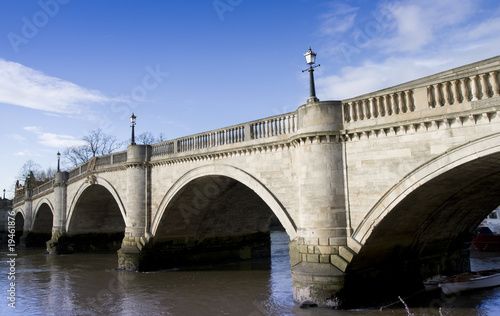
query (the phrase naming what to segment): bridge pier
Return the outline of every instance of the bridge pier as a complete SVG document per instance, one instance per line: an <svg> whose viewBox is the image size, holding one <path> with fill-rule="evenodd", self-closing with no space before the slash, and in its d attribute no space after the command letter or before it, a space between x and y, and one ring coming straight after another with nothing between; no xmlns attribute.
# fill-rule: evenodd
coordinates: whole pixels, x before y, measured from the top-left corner
<svg viewBox="0 0 500 316"><path fill-rule="evenodd" d="M151 238L146 232L146 217L149 213L148 195L146 193L149 183L149 168L148 164L151 156L151 146L147 145L130 145L127 149L127 170L126 174L127 188L127 214L125 222L126 225L125 232L121 247L118 251L118 268L128 270L139 270L141 266L144 256L141 252Z"/></svg>
<svg viewBox="0 0 500 316"><path fill-rule="evenodd" d="M347 226L345 200L343 147L339 136L343 126L341 102L330 101L309 103L300 107L298 111L298 125L297 148L299 192L299 227L297 231L298 237L290 244L292 261L292 271L294 299L299 302L307 300L312 301L321 306L336 307L340 305L339 295L344 285L344 272L348 263L341 255L343 249L347 249Z"/></svg>
<svg viewBox="0 0 500 316"><path fill-rule="evenodd" d="M64 252L59 246L59 239L65 234L66 230L66 219L67 189L66 182L69 177L69 173L65 172L57 171L54 178L54 202L53 221L52 236L50 240L46 242L47 252L50 254L56 254Z"/></svg>
<svg viewBox="0 0 500 316"><path fill-rule="evenodd" d="M32 193L28 185L26 189L25 195L24 208L25 212L24 221L23 233L21 237L20 238L20 245L23 247L28 247L30 246L28 237L30 233L32 224L32 220L33 216L32 212Z"/></svg>

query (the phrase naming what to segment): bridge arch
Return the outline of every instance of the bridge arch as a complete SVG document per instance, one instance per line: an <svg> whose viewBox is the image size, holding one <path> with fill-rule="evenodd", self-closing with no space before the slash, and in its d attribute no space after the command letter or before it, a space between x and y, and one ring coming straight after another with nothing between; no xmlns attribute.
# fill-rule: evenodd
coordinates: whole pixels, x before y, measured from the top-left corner
<svg viewBox="0 0 500 316"><path fill-rule="evenodd" d="M376 226L404 200L411 194L420 188L425 184L451 171L474 161L488 160L488 162L494 164L498 161L498 165L500 165L500 160L494 160L500 153L500 133L497 133L457 147L433 159L427 163L421 166L403 178L399 183L394 186L378 201L355 231L352 236L361 245L365 244ZM490 170L494 173L494 169Z"/></svg>
<svg viewBox="0 0 500 316"><path fill-rule="evenodd" d="M46 198L42 198L42 199L38 201L34 209L33 217L33 221L31 231L38 232L51 233L53 225L54 208L50 200Z"/></svg>
<svg viewBox="0 0 500 316"><path fill-rule="evenodd" d="M86 199L86 195L98 197L98 200L94 200L102 206L107 203L110 203L114 214L107 214L113 217L115 221L123 221L123 225L121 222L117 225L125 227L127 219L124 204L116 190L107 180L97 177L97 181L93 184L84 182L80 185L69 206L69 210L66 225L66 230L69 234L76 228L77 223L75 222L76 212L79 206L82 206L82 202ZM96 213L91 212L84 212L88 219ZM91 224L89 221L86 226L85 230L91 229ZM96 220L94 224L102 223L102 217L100 222ZM120 214L119 218L114 215L118 212ZM108 228L102 227L103 230ZM102 215L96 215L99 217Z"/></svg>
<svg viewBox="0 0 500 316"><path fill-rule="evenodd" d="M210 176L220 176L232 179L240 183L253 191L257 196L261 198L264 202L277 217L291 239L295 238L297 233L295 224L287 212L282 205L277 199L261 182L251 175L241 169L228 165L211 165L209 166L204 166L191 170L178 179L163 198L159 206L152 223L152 234L156 235L160 223L169 204L188 184L197 179Z"/></svg>
<svg viewBox="0 0 500 316"><path fill-rule="evenodd" d="M395 289L415 289L422 284L422 279L437 274L454 274L470 269L469 248L474 230L485 216L500 204L500 132L455 148L421 166L404 178L386 193L372 209L352 237L362 245L347 267L345 290L355 289L356 285L363 284L363 289L368 292L377 287L381 280Z"/></svg>

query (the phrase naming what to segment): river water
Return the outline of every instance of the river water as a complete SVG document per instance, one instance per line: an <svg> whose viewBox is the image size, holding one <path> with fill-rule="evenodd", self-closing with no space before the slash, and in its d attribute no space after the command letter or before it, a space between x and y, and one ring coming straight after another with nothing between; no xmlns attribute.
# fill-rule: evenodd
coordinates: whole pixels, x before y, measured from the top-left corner
<svg viewBox="0 0 500 316"><path fill-rule="evenodd" d="M293 301L288 249L288 236L282 232L272 232L272 261L209 266L193 270L172 270L149 273L139 273L116 270L117 262L117 253L95 254L78 254L54 256L44 254L44 249L16 249L15 276L15 309L9 306L10 282L8 276L10 266L6 248L0 251L1 288L0 315L228 315L304 315L311 316L324 315L343 316L366 315L407 315L404 305L395 298L395 303L380 310L380 306L355 310L334 310L323 308L302 309ZM413 315L492 315L500 315L500 287L465 293L453 297L430 296L417 296L404 299ZM500 268L500 253L474 253L471 262L473 269Z"/></svg>

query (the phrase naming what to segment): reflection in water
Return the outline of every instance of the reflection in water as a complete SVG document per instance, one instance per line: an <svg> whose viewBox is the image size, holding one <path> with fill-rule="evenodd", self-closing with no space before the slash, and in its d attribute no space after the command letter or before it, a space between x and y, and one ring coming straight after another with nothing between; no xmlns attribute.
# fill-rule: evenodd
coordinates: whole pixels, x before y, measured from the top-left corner
<svg viewBox="0 0 500 316"><path fill-rule="evenodd" d="M5 294L0 302L0 315L186 315L305 315L309 316L326 315L408 315L400 302L381 311L377 308L342 311L316 308L312 309L301 309L293 301L288 249L288 236L281 232L272 232L272 261L207 266L197 270L172 270L148 273L137 273L115 270L117 263L116 253L98 254L79 254L55 256L45 255L42 249L19 249L16 265L16 310L10 308ZM500 315L500 287L447 297L439 296L413 297L407 301L410 309L416 315L438 315L441 306L443 315ZM471 259L472 269L500 268L500 253L474 253L475 258ZM0 291L6 293L8 284L7 276L8 267L6 251L0 252L2 260L0 268L3 279L0 283Z"/></svg>

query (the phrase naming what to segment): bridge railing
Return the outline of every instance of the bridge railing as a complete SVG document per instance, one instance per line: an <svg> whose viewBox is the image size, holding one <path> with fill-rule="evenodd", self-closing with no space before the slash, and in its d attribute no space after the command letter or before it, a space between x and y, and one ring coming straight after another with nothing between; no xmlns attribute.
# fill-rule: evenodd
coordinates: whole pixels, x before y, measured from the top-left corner
<svg viewBox="0 0 500 316"><path fill-rule="evenodd" d="M51 180L37 187L32 190L32 194L33 196L45 191L48 190L52 189L54 184L54 180Z"/></svg>
<svg viewBox="0 0 500 316"><path fill-rule="evenodd" d="M296 112L292 112L246 123L245 123L224 128L166 141L152 145L152 155L157 156L172 155L197 150L217 147L230 144L240 143L252 140L294 133L297 129L297 116Z"/></svg>
<svg viewBox="0 0 500 316"><path fill-rule="evenodd" d="M343 103L344 109L344 117L346 122L352 122L387 116L396 115L415 111L415 103L413 98L414 92L412 88L408 90L398 91L385 94L371 96L371 97L354 100Z"/></svg>
<svg viewBox="0 0 500 316"><path fill-rule="evenodd" d="M453 105L466 102L482 100L500 96L499 89L499 71L490 71L459 78L449 80L442 82L432 84L426 86L427 92L427 99L429 108L433 108Z"/></svg>
<svg viewBox="0 0 500 316"><path fill-rule="evenodd" d="M127 154L126 150L121 152L115 153L107 155L100 156L96 158L96 166L97 170L104 167L111 166L117 164L125 163L127 160ZM31 190L32 197L33 196L46 193L53 188L54 184L54 180L51 180ZM69 171L68 180L79 176L80 175L85 174L89 165L89 161L84 163ZM14 204L20 203L25 200L25 195L19 196L14 199Z"/></svg>
<svg viewBox="0 0 500 316"><path fill-rule="evenodd" d="M127 151L119 152L101 156L96 157L96 163L95 165L97 170L104 167L111 166L117 164L125 163L127 160ZM90 161L84 163L69 171L68 179L71 179L83 174L87 171Z"/></svg>
<svg viewBox="0 0 500 316"><path fill-rule="evenodd" d="M484 100L500 96L500 83L499 79L500 65L498 56L494 58L440 73L386 89L343 101L343 107L344 123L349 124L356 124L349 127L362 126L379 121L388 118L392 121L405 120L402 116L409 116L412 112L427 111L444 107L451 107L465 104L476 101ZM432 116L434 112L430 112L424 115ZM457 111L465 110L455 107ZM455 109L449 108L450 112Z"/></svg>

